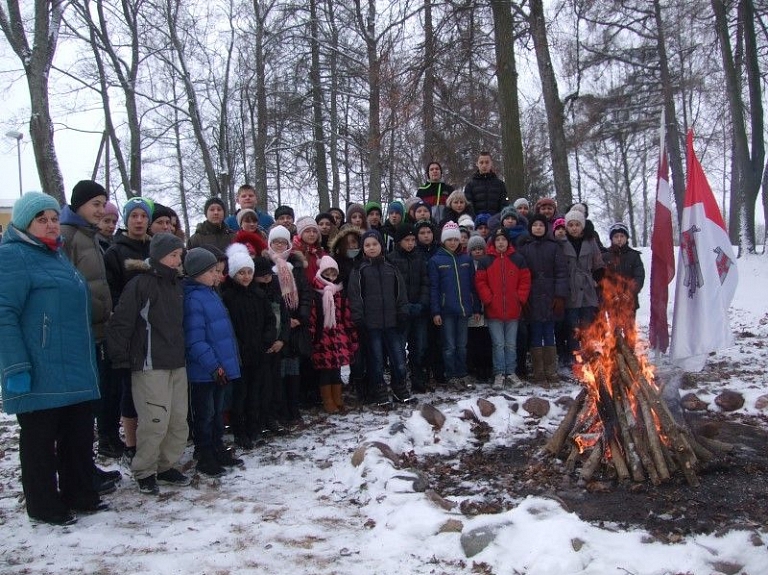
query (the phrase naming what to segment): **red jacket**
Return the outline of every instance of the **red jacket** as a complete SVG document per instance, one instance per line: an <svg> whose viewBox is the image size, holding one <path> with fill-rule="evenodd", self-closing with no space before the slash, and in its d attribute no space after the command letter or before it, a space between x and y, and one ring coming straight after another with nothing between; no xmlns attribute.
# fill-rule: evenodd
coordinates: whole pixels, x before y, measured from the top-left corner
<svg viewBox="0 0 768 575"><path fill-rule="evenodd" d="M510 245L506 253L500 255L496 250L495 246L491 242L486 251L486 256L479 261L475 276L476 289L483 304L486 318L504 321L516 320L521 316L523 304L527 301L531 286L531 275L524 258Z"/></svg>

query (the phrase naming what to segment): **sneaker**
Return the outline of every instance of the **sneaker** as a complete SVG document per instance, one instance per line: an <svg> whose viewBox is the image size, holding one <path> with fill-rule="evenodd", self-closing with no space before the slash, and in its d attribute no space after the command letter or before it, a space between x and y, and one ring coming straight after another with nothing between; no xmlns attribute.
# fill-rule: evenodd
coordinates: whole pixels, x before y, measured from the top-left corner
<svg viewBox="0 0 768 575"><path fill-rule="evenodd" d="M418 403L415 397L411 396L407 389L406 389L399 393L394 391L392 393L392 398L395 403L410 404Z"/></svg>
<svg viewBox="0 0 768 575"><path fill-rule="evenodd" d="M216 477L220 477L226 473L226 470L214 459L210 457L202 457L196 465L196 470L200 473L209 477L215 478Z"/></svg>
<svg viewBox="0 0 768 575"><path fill-rule="evenodd" d="M505 383L505 378L504 374L496 374L493 381L492 386L492 390L503 390Z"/></svg>
<svg viewBox="0 0 768 575"><path fill-rule="evenodd" d="M157 483L157 479L154 474L147 477L137 480L138 485L140 493L150 495L158 495L160 491Z"/></svg>
<svg viewBox="0 0 768 575"><path fill-rule="evenodd" d="M514 388L515 387L523 387L523 382L517 375L513 373L513 374L506 376L506 386Z"/></svg>
<svg viewBox="0 0 768 575"><path fill-rule="evenodd" d="M115 483L120 481L122 479L122 475L120 471L116 470L105 470L95 466L95 475L101 479L111 481Z"/></svg>
<svg viewBox="0 0 768 575"><path fill-rule="evenodd" d="M167 470L157 474L157 483L163 485L170 485L183 487L191 485L191 479L175 468L170 468Z"/></svg>
<svg viewBox="0 0 768 575"><path fill-rule="evenodd" d="M77 518L72 512L67 511L58 514L36 517L30 516L30 521L34 524L46 524L58 526L68 526L77 523Z"/></svg>
<svg viewBox="0 0 768 575"><path fill-rule="evenodd" d="M69 506L71 510L75 511L79 513L88 514L94 514L102 511L106 511L110 509L109 504L105 502L98 501L91 501L93 502L73 504Z"/></svg>
<svg viewBox="0 0 768 575"><path fill-rule="evenodd" d="M461 378L460 378L464 387L464 389L469 390L474 390L475 388L475 382L473 377L468 375Z"/></svg>

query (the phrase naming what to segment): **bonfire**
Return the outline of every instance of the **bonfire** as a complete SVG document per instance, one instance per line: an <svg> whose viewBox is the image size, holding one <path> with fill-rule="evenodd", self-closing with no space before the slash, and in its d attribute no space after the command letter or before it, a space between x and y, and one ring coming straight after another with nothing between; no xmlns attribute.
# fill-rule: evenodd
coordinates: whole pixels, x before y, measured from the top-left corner
<svg viewBox="0 0 768 575"><path fill-rule="evenodd" d="M690 486L699 486L699 469L718 454L729 450L730 446L708 438L695 436L685 422L676 420L661 394L661 385L655 376L655 370L643 352L637 353L638 339L634 315L634 300L631 280L615 274L605 276L602 282L602 303L595 321L579 333L580 350L576 355L574 373L582 385L582 389L545 449L551 455L564 457L567 472L573 472L580 466L580 478L588 483L599 469L622 481L642 482L649 480L655 485L668 481L677 474L682 474Z"/></svg>

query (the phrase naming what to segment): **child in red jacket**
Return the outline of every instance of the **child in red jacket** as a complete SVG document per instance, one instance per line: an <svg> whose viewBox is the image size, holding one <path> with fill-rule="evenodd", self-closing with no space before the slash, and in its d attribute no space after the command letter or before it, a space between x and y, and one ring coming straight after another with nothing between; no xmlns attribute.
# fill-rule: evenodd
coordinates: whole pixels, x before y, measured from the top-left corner
<svg viewBox="0 0 768 575"><path fill-rule="evenodd" d="M530 272L523 257L515 251L506 229L502 227L495 231L486 251L487 255L479 264L475 276L476 289L483 304L488 327L491 334L494 377L493 387L498 390L506 386L514 386L523 384L515 373L517 365L516 348L517 327L523 306L528 299L531 283Z"/></svg>

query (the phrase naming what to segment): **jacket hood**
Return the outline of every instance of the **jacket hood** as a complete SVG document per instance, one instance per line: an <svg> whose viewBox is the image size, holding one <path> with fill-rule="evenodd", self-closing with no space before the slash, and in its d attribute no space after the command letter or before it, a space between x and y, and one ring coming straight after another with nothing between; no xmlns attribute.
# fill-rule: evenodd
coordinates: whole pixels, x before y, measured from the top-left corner
<svg viewBox="0 0 768 575"><path fill-rule="evenodd" d="M340 230L330 244L329 248L331 255L335 257L339 255L339 251L342 247L346 248L347 244L347 238L352 235L355 235L360 243L361 234L361 230L353 226L345 227Z"/></svg>
<svg viewBox="0 0 768 575"><path fill-rule="evenodd" d="M24 231L18 229L13 224L9 224L5 232L3 233L1 245L16 243L25 244L42 249L53 252L40 240ZM62 240L61 235L59 239L60 243Z"/></svg>
<svg viewBox="0 0 768 575"><path fill-rule="evenodd" d="M219 234L228 232L229 229L224 221L220 224L214 224L206 220L206 221L199 223L196 227L195 233L203 234L204 235Z"/></svg>
<svg viewBox="0 0 768 575"><path fill-rule="evenodd" d="M60 225L69 225L79 227L84 227L95 230L95 226L91 225L83 218L71 209L70 205L65 205L62 209L60 215Z"/></svg>

